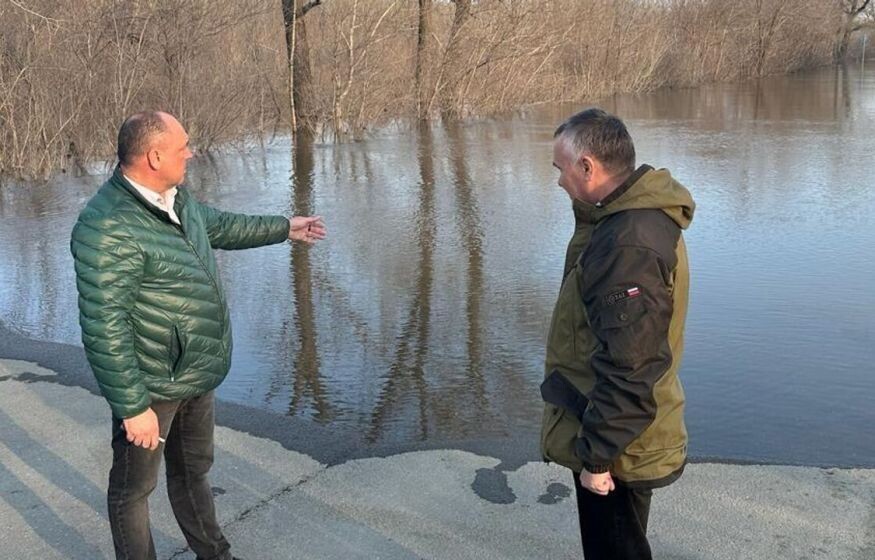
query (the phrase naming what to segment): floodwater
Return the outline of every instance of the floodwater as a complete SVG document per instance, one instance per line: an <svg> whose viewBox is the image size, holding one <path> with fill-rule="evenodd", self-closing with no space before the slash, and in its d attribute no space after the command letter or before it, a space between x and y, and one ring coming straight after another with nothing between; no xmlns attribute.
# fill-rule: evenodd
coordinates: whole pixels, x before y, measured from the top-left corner
<svg viewBox="0 0 875 560"><path fill-rule="evenodd" d="M304 142L293 155L287 139L261 149L194 160L187 181L197 197L222 209L251 213L321 214L330 228L330 239L311 249L283 245L219 255L221 278L230 301L235 341L232 371L218 391L220 398L361 432L378 444L514 437L522 447L535 448L546 332L573 223L570 204L551 165L551 135L558 122L583 106L550 106L499 119L381 134L362 142L343 144ZM875 66L826 69L751 82L610 98L597 103L625 119L636 142L639 162L669 168L691 191L699 207L687 238L692 270L691 302L681 376L687 393L691 453L698 457L790 463L875 466L875 289L875 177L873 131L875 127ZM78 212L106 176L61 177L43 185L5 185L0 191L0 322L35 339L79 344L75 284L67 241Z"/></svg>

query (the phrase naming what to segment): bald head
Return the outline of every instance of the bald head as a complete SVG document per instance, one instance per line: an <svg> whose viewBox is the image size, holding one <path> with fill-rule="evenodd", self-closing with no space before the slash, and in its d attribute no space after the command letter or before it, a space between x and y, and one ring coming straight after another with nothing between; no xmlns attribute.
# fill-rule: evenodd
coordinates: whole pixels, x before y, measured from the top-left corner
<svg viewBox="0 0 875 560"><path fill-rule="evenodd" d="M120 164L127 166L134 164L134 159L145 154L161 134L167 131L168 125L166 120L170 115L157 111L142 111L134 114L127 118L120 127L118 135L117 153Z"/></svg>
<svg viewBox="0 0 875 560"><path fill-rule="evenodd" d="M184 128L175 117L168 113L157 111L135 113L127 118L119 129L118 156L121 167L126 176L149 188L158 192L163 192L180 184L184 179L187 162L193 155L189 145L189 138Z"/></svg>

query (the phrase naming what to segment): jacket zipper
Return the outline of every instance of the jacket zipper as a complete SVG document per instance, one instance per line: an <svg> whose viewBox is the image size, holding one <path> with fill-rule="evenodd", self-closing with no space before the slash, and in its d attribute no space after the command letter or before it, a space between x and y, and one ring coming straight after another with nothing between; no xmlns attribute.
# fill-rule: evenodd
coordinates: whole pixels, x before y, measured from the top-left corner
<svg viewBox="0 0 875 560"><path fill-rule="evenodd" d="M220 302L224 303L218 284L200 256L194 246L188 238L182 225L182 212L177 213L180 223L178 224L171 220L168 212L156 208L145 200L133 187L129 188L125 185L126 181L121 181L122 187L143 204L147 210L157 216L162 220L178 228L183 238L192 251L206 273L215 290ZM220 320L220 326L223 334L225 330L225 318L223 313ZM227 357L223 359L227 368ZM222 345L224 349L224 339ZM227 351L223 354L227 355ZM173 376L170 380L173 381Z"/></svg>
<svg viewBox="0 0 875 560"><path fill-rule="evenodd" d="M181 224L175 224L182 234L183 238L201 265L208 277L221 303L225 303L223 297L216 281L196 249L187 236L184 229ZM224 314L222 312L220 322L221 330L224 335L225 329L225 319ZM225 350L223 353L223 362L227 362L227 349L224 348L224 340L222 337L222 345Z"/></svg>

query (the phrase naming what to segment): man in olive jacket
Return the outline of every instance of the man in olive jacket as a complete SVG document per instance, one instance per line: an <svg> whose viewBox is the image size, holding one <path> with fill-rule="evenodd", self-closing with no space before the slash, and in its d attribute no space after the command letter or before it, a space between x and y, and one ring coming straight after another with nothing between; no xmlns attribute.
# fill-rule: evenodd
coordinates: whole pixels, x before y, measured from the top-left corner
<svg viewBox="0 0 875 560"><path fill-rule="evenodd" d="M162 452L166 462L168 494L175 516L190 546L199 559L231 559L230 548L216 520L212 495L207 475L213 461L214 391L229 371L232 345L228 309L217 271L213 249L241 249L278 243L290 239L310 244L326 236L324 225L320 217L250 216L223 212L199 203L181 184L191 152L185 128L171 115L159 112L142 112L127 118L120 128L118 140L119 166L84 208L72 232L71 248L75 263L82 334L86 355L113 415L113 465L109 476L108 499L109 517L117 559L155 559L155 551L149 524L148 497L156 485Z"/></svg>
<svg viewBox="0 0 875 560"><path fill-rule="evenodd" d="M683 334L688 298L689 270L682 232L692 221L694 204L689 192L665 171L642 165L636 169L634 145L622 120L599 109L588 109L569 118L554 133L554 166L560 171L559 185L571 196L576 228L567 249L563 280L548 335L544 381L540 390L546 403L541 441L543 457L574 470L584 557L599 560L652 558L646 533L652 489L668 485L681 475L686 461L687 436L683 418L684 396L678 375L683 347Z"/></svg>

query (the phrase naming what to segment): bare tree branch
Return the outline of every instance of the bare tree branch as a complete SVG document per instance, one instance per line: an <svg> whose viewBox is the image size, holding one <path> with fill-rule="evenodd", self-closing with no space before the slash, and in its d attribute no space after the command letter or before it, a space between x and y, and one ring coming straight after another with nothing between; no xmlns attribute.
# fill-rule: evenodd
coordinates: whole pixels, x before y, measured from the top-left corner
<svg viewBox="0 0 875 560"><path fill-rule="evenodd" d="M46 16L30 9L22 3L16 0L8 0L12 5L24 11L29 14L37 17L49 24L59 24L62 20Z"/></svg>

